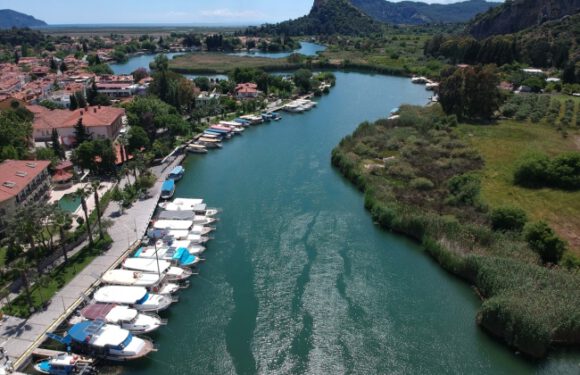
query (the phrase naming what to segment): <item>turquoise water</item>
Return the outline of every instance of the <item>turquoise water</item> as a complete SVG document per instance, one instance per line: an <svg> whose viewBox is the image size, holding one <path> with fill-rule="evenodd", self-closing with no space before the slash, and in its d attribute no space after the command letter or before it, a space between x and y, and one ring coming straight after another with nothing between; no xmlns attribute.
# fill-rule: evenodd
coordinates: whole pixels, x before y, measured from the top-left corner
<svg viewBox="0 0 580 375"><path fill-rule="evenodd" d="M325 51L326 47L315 43L307 42L300 42L301 48L297 50L290 52L281 52L277 53L265 52L245 52L231 53L231 55L242 56L258 57L279 58L284 58L289 56L293 53L299 53L306 56L315 56L319 52Z"/></svg>
<svg viewBox="0 0 580 375"><path fill-rule="evenodd" d="M77 210L81 203L80 198L75 196L71 194L66 194L68 195L63 196L58 202L59 207L63 210L68 212L73 213Z"/></svg>
<svg viewBox="0 0 580 375"><path fill-rule="evenodd" d="M408 79L352 73L337 73L337 84L330 94L320 99L318 108L301 115L285 115L282 121L255 127L228 142L223 149L201 156L190 156L185 163L186 175L178 184L177 197L204 197L209 205L222 208L221 220L204 256L208 260L199 267L200 276L193 279L191 287L180 294L180 301L166 313L170 323L153 336L160 350L149 358L123 367L125 374L526 374L578 374L579 356L561 350L539 363L528 362L491 338L475 325L475 315L480 302L470 287L444 271L413 242L377 228L363 207L363 196L330 165L330 152L343 136L350 134L361 121L383 117L402 103L425 104L429 95L421 85L412 85Z"/></svg>
<svg viewBox="0 0 580 375"><path fill-rule="evenodd" d="M270 53L257 52L255 53L244 52L236 53L232 53L232 55L261 57L278 58L284 58L295 52L300 53L307 56L311 56L315 55L319 52L325 50L324 46L308 42L300 42L301 48L292 52ZM132 56L126 63L118 64L110 64L111 69L113 70L114 74L129 74L141 67L149 69L149 63L155 59L156 55L154 54L145 54L147 55ZM170 59L185 53L167 53L166 56ZM221 76L218 76L221 80Z"/></svg>

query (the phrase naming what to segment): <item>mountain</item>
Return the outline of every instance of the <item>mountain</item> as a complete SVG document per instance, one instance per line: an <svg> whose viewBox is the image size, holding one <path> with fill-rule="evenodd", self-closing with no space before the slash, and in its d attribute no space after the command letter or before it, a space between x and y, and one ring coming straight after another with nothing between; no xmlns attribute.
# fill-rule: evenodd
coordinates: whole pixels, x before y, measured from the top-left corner
<svg viewBox="0 0 580 375"><path fill-rule="evenodd" d="M547 21L556 20L568 15L572 15L580 12L580 0L514 0L507 1L499 7L493 8L487 12L479 15L468 25L467 30L470 34L477 38L483 38L494 35L515 33L521 30L540 25Z"/></svg>
<svg viewBox="0 0 580 375"><path fill-rule="evenodd" d="M354 6L347 0L315 0L312 8L309 14L294 20L287 21L273 25L264 25L255 31L259 32L274 33L289 35L330 35L334 34L351 35L365 35L381 32L383 25L362 12Z"/></svg>
<svg viewBox="0 0 580 375"><path fill-rule="evenodd" d="M21 28L26 27L32 27L45 26L48 24L46 22L37 19L32 16L21 13L8 9L0 10L0 29L5 29L15 27Z"/></svg>
<svg viewBox="0 0 580 375"><path fill-rule="evenodd" d="M395 24L406 24L415 25L429 23L455 23L466 22L473 18L476 14L488 11L489 9L500 5L500 3L494 2L488 2L484 0L472 0L448 4L428 4L421 2L405 1L396 3L383 0L349 0L353 5L374 19L381 22Z"/></svg>

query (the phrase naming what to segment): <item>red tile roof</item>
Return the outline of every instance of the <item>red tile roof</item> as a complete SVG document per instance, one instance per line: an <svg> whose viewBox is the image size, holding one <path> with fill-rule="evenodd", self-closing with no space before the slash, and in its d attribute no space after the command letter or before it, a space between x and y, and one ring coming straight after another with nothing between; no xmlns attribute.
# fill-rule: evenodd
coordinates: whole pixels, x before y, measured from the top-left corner
<svg viewBox="0 0 580 375"><path fill-rule="evenodd" d="M79 109L73 111L65 110L49 110L43 107L37 106L28 106L27 108L36 115L32 126L36 129L42 129L65 128L73 127L77 124L79 119L82 118L83 125L86 127L111 126L116 122L118 118L125 115L125 110L121 108L109 107L105 106L101 107L95 106Z"/></svg>
<svg viewBox="0 0 580 375"><path fill-rule="evenodd" d="M50 165L50 161L37 160L33 161L13 160L6 160L0 164L0 201L4 201L18 195L31 182Z"/></svg>

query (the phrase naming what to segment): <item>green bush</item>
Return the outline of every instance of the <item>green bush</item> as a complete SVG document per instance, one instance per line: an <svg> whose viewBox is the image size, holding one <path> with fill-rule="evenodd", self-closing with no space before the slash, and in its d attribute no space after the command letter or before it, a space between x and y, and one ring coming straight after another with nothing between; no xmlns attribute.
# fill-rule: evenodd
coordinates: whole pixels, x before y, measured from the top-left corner
<svg viewBox="0 0 580 375"><path fill-rule="evenodd" d="M525 226L524 232L525 238L531 248L539 254L544 263L552 263L557 264L560 260L566 248L565 242L559 238L549 225L543 221L541 221L534 223L530 223Z"/></svg>
<svg viewBox="0 0 580 375"><path fill-rule="evenodd" d="M449 203L457 205L473 205L477 202L481 187L481 183L479 178L472 174L465 174L454 176L448 181L449 197L448 199Z"/></svg>
<svg viewBox="0 0 580 375"><path fill-rule="evenodd" d="M422 177L418 177L411 180L410 183L411 188L424 191L430 190L434 188L434 185L432 181L426 178Z"/></svg>
<svg viewBox="0 0 580 375"><path fill-rule="evenodd" d="M492 229L498 231L516 231L520 232L524 227L527 221L527 217L526 213L522 209L514 207L501 207L493 210L491 214L491 219Z"/></svg>
<svg viewBox="0 0 580 375"><path fill-rule="evenodd" d="M545 154L531 154L524 157L516 168L514 175L514 180L516 184L527 187L532 187L536 188L543 187L553 187L570 190L575 190L580 189L580 153L574 152L560 155L551 160Z"/></svg>

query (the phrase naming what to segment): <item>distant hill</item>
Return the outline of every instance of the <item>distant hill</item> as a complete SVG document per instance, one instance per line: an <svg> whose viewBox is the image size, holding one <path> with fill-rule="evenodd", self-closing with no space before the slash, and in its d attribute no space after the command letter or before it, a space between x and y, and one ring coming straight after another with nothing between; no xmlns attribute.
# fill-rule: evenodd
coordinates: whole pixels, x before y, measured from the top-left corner
<svg viewBox="0 0 580 375"><path fill-rule="evenodd" d="M383 0L349 0L353 5L364 12L364 13L381 22L395 24L405 24L414 25L430 23L455 23L466 22L473 18L476 14L488 11L489 9L500 5L500 3L494 2L488 2L484 0L472 0L449 4L427 4L422 2L406 1L396 3Z"/></svg>
<svg viewBox="0 0 580 375"><path fill-rule="evenodd" d="M0 29L5 29L15 27L19 28L28 27L32 27L45 26L48 24L46 22L37 19L32 16L21 13L8 9L0 10Z"/></svg>
<svg viewBox="0 0 580 375"><path fill-rule="evenodd" d="M580 12L580 0L512 0L477 16L470 24L467 29L470 34L477 38L483 38L494 35L507 34L515 33L521 30L540 25L547 21L556 20L568 15L572 15Z"/></svg>
<svg viewBox="0 0 580 375"><path fill-rule="evenodd" d="M294 20L287 21L273 25L264 25L256 30L259 32L274 33L290 35L330 35L334 34L351 35L366 35L381 32L383 25L362 12L354 6L347 0L315 0L312 8L309 14Z"/></svg>

